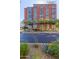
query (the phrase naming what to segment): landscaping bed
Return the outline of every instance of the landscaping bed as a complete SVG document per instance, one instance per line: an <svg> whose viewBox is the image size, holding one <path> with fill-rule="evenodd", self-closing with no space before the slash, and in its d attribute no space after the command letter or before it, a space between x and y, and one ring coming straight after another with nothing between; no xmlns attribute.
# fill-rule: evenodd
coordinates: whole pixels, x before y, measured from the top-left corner
<svg viewBox="0 0 79 59"><path fill-rule="evenodd" d="M26 59L26 57L28 54L29 53L29 49L28 44L20 44L20 59Z"/></svg>
<svg viewBox="0 0 79 59"><path fill-rule="evenodd" d="M45 53L55 57L57 59L59 59L59 43L58 42L54 42L50 44L46 46L45 45L44 51Z"/></svg>

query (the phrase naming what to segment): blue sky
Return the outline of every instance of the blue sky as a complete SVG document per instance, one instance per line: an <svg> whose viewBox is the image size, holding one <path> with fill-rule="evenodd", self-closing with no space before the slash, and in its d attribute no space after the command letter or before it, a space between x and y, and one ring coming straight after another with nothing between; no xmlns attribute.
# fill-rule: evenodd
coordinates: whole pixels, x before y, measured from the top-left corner
<svg viewBox="0 0 79 59"><path fill-rule="evenodd" d="M20 20L23 20L24 18L24 8L26 7L30 7L34 5L32 4L38 4L38 3L42 4L43 2L43 4L48 2L51 1L55 1L53 2L57 3L57 19L59 16L58 17L59 13L59 8L58 4L59 6L59 1L57 0L20 0Z"/></svg>

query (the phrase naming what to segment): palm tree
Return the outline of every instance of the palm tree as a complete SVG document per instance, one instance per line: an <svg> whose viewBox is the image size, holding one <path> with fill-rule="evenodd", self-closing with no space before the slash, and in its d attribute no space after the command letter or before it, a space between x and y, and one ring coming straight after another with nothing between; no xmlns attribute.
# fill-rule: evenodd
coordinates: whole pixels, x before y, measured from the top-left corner
<svg viewBox="0 0 79 59"><path fill-rule="evenodd" d="M55 23L56 27L57 32L59 29L59 21L60 20L56 19L56 25Z"/></svg>
<svg viewBox="0 0 79 59"><path fill-rule="evenodd" d="M59 20L57 18L56 23L56 27L59 28Z"/></svg>
<svg viewBox="0 0 79 59"><path fill-rule="evenodd" d="M46 20L43 21L45 22L46 24L50 21L46 19Z"/></svg>
<svg viewBox="0 0 79 59"><path fill-rule="evenodd" d="M41 30L42 28L42 31L44 27L44 30L47 30L47 24L48 20L44 19L46 20L42 20L42 18L39 22L42 26Z"/></svg>
<svg viewBox="0 0 79 59"><path fill-rule="evenodd" d="M28 25L31 25L32 23L31 19L30 21L29 19L27 22Z"/></svg>
<svg viewBox="0 0 79 59"><path fill-rule="evenodd" d="M40 19L38 22L41 24L45 23L44 22L44 20Z"/></svg>
<svg viewBox="0 0 79 59"><path fill-rule="evenodd" d="M33 21L34 25L35 24L38 22L35 18Z"/></svg>
<svg viewBox="0 0 79 59"><path fill-rule="evenodd" d="M34 19L33 21L32 19L33 28L36 32L37 30L37 28L36 27L38 23L38 20Z"/></svg>
<svg viewBox="0 0 79 59"><path fill-rule="evenodd" d="M50 19L48 21L47 19L48 29L49 27L48 32L50 29L51 27L52 29L52 25L53 21L54 20Z"/></svg>
<svg viewBox="0 0 79 59"><path fill-rule="evenodd" d="M20 23L24 24L23 30L25 31L27 31L25 30L29 28L25 25L27 25L27 21L24 20Z"/></svg>

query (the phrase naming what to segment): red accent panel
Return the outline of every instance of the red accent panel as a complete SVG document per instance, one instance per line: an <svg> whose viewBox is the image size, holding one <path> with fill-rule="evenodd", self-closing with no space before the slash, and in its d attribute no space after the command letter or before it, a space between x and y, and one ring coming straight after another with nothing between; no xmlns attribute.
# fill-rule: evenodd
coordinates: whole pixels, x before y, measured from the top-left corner
<svg viewBox="0 0 79 59"><path fill-rule="evenodd" d="M53 18L52 17L52 4L50 4L48 5L49 11L49 19Z"/></svg>
<svg viewBox="0 0 79 59"><path fill-rule="evenodd" d="M37 4L37 18L39 21L40 17L40 5Z"/></svg>
<svg viewBox="0 0 79 59"><path fill-rule="evenodd" d="M28 13L27 12L27 8L24 8L24 21L28 20L27 19L27 15Z"/></svg>
<svg viewBox="0 0 79 59"><path fill-rule="evenodd" d="M44 5L43 8L43 19L46 19L46 5Z"/></svg>

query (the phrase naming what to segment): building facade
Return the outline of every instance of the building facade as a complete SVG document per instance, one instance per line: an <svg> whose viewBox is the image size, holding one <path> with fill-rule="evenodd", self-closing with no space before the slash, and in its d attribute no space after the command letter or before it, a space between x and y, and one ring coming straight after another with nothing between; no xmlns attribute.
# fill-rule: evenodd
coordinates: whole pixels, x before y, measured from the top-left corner
<svg viewBox="0 0 79 59"><path fill-rule="evenodd" d="M48 20L53 19L51 20L56 20L57 16L56 13L57 15L56 9L57 11L56 6L56 4L34 4L33 7L30 7L24 8L24 21L31 20L41 20L39 19L44 20ZM52 25L46 24L40 24L38 23L36 27L38 28L43 27L40 29L44 30L51 29L53 28ZM34 26L35 28L35 25Z"/></svg>

